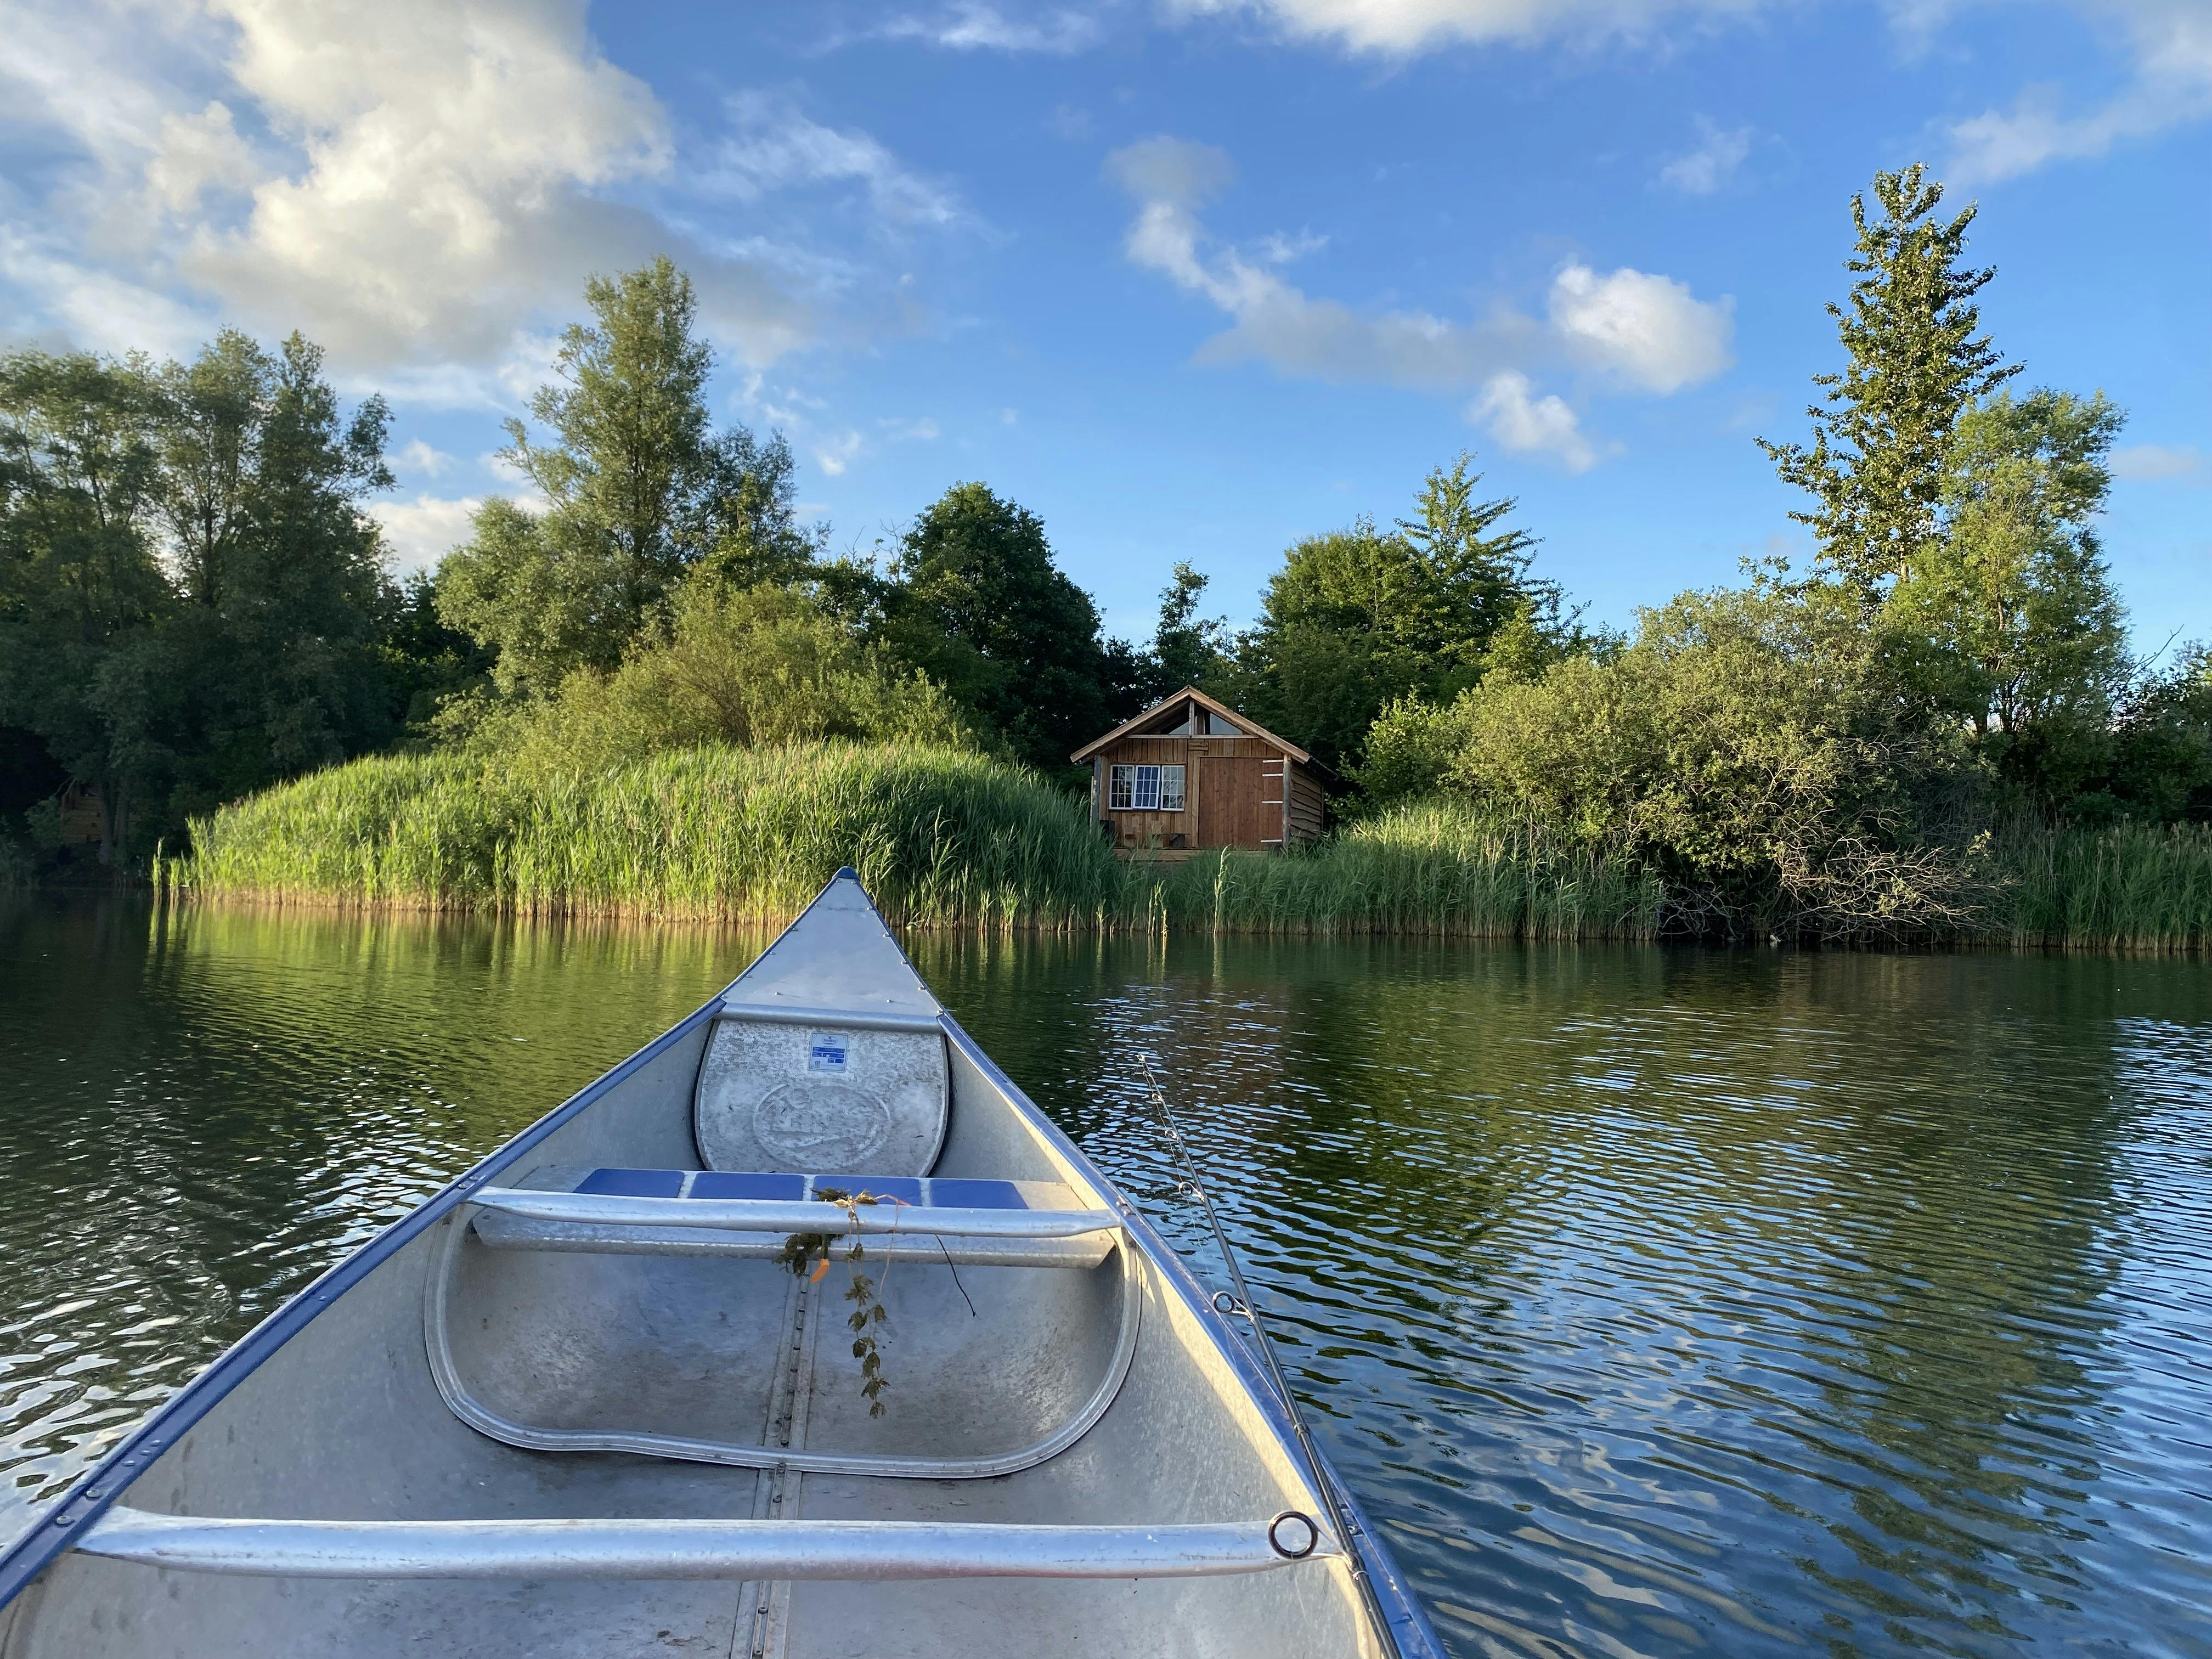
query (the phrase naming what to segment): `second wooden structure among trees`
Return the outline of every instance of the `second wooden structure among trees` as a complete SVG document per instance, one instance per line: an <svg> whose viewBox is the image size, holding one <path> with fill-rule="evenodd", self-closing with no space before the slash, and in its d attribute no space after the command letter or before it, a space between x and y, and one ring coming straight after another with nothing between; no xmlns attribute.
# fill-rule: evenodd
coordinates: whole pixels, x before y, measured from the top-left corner
<svg viewBox="0 0 2212 1659"><path fill-rule="evenodd" d="M1091 764L1093 811L1121 850L1174 858L1218 847L1273 851L1317 838L1325 828L1328 771L1309 754L1201 691L1188 686L1073 753L1072 760Z"/></svg>

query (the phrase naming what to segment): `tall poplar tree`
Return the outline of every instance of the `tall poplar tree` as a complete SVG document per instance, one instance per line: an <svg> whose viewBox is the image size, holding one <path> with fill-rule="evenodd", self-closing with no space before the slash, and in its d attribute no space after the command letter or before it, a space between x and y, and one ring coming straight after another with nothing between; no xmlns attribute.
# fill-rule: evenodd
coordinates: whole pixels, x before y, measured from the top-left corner
<svg viewBox="0 0 2212 1659"><path fill-rule="evenodd" d="M547 692L575 668L611 669L643 629L665 617L674 586L688 572L704 568L738 585L792 580L809 565L815 548L793 516L792 453L780 434L763 442L740 424L714 430L705 397L714 361L711 346L696 337L696 302L691 280L664 255L641 270L586 284L591 319L564 332L552 381L535 393L530 412L546 441L513 420L502 458L528 478L548 505L543 512L495 497L477 514L472 542L449 556L439 575L440 616L499 653L495 676L507 691Z"/></svg>
<svg viewBox="0 0 2212 1659"><path fill-rule="evenodd" d="M1978 212L1972 204L1947 219L1936 216L1944 189L1916 164L1900 172L1878 172L1871 187L1880 217L1870 216L1863 193L1850 201L1856 248L1847 267L1856 276L1847 307L1828 304L1849 359L1844 372L1814 376L1826 397L1808 408L1814 427L1811 445L1759 441L1784 480L1813 494L1816 507L1790 515L1815 532L1825 564L1870 595L1917 568L1941 535L1943 500L1960 419L1973 404L2017 374L1982 332L1975 298L1996 272L1964 264L1966 234Z"/></svg>

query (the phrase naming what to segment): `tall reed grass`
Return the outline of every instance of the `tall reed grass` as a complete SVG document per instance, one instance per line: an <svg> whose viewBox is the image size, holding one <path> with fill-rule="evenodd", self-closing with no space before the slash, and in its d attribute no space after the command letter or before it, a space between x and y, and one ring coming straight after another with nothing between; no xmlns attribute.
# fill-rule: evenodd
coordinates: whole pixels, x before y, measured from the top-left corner
<svg viewBox="0 0 2212 1659"><path fill-rule="evenodd" d="M1270 933L1381 933L1557 939L1650 939L1659 931L1665 894L1656 876L1642 866L1560 841L1533 825L1493 820L1460 803L1436 799L1407 805L1343 830L1318 845L1283 856L1231 852L1212 854L1175 867L1161 884L1160 907L1176 925L1202 930Z"/></svg>
<svg viewBox="0 0 2212 1659"><path fill-rule="evenodd" d="M854 865L889 914L911 921L1055 927L1082 924L1118 903L1124 879L1109 849L1066 798L1023 773L959 750L817 744L752 750L710 747L664 753L608 772L511 777L450 755L370 757L263 793L193 823L193 850L176 873L186 890L286 902L332 902L434 909L489 908L518 912L769 919L793 913L842 865Z"/></svg>
<svg viewBox="0 0 2212 1659"><path fill-rule="evenodd" d="M2010 893L2005 920L2009 942L2023 946L2165 951L2196 951L2212 944L2212 828L2191 823L2167 826L2126 823L2095 830L2020 826L1999 840L1995 852Z"/></svg>
<svg viewBox="0 0 2212 1659"><path fill-rule="evenodd" d="M1028 774L963 750L820 744L750 750L708 747L665 753L602 773L513 777L453 755L372 757L264 792L194 822L191 853L164 863L156 880L200 894L314 904L774 921L795 913L842 865L854 866L887 915L911 925L984 928L1322 934L1368 933L1544 939L1649 939L1662 933L1670 913L1664 882L1640 862L1445 799L1419 803L1348 826L1314 847L1284 854L1213 852L1179 863L1118 860L1080 804ZM2212 945L2212 829L2125 826L2094 831L2019 825L1997 842L1989 900L1972 922L1929 935L1932 943L2181 951Z"/></svg>
<svg viewBox="0 0 2212 1659"><path fill-rule="evenodd" d="M841 865L852 864L889 915L919 925L1121 930L1212 929L1279 933L1387 932L1574 939L1650 937L1662 895L1647 872L1557 847L1526 830L1500 829L1447 803L1404 808L1290 857L1229 852L1173 864L1119 861L1079 804L1029 775L961 750L814 744L760 750L706 748L666 753L599 774L513 778L452 755L372 757L271 789L194 821L191 854L167 864L156 878L204 895L411 908L769 920L794 913Z"/></svg>

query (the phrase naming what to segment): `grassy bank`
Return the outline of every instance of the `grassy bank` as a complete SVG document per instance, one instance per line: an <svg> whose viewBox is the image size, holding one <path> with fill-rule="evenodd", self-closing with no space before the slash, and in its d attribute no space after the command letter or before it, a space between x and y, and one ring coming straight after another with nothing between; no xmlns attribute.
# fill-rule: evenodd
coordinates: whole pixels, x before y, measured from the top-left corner
<svg viewBox="0 0 2212 1659"><path fill-rule="evenodd" d="M1168 866L1119 862L1078 802L1025 775L965 752L812 744L777 750L702 749L663 755L597 775L516 781L445 755L373 757L267 791L194 822L193 853L161 873L192 892L270 902L726 919L772 919L793 913L841 866L852 863L889 915L922 925L1127 929L1199 927L1260 932L1376 931L1574 939L1650 936L1662 896L1648 875L1482 824L1447 806L1413 807L1361 826L1297 859L1240 854Z"/></svg>
<svg viewBox="0 0 2212 1659"><path fill-rule="evenodd" d="M665 753L607 773L512 779L450 756L386 756L363 759L263 793L193 823L194 851L173 872L190 890L266 900L545 913L770 919L793 913L844 863L858 867L888 913L915 921L1079 926L1121 903L1124 880L1109 852L1064 797L1023 775L971 754L949 750L805 745L762 750L708 748Z"/></svg>
<svg viewBox="0 0 2212 1659"><path fill-rule="evenodd" d="M447 755L369 757L268 791L194 822L194 852L161 873L193 893L268 902L546 914L774 921L793 914L841 865L851 863L893 918L921 926L1302 933L1371 933L1560 939L1650 939L1664 931L1668 895L1650 870L1440 801L1411 805L1351 826L1297 856L1228 854L1171 865L1118 862L1079 803L1023 773L960 750L820 744L760 750L696 748L592 775L515 779ZM1971 922L1929 942L2160 950L2197 949L2212 939L2212 831L2123 826L2105 831L2020 830L1998 843L1988 900Z"/></svg>

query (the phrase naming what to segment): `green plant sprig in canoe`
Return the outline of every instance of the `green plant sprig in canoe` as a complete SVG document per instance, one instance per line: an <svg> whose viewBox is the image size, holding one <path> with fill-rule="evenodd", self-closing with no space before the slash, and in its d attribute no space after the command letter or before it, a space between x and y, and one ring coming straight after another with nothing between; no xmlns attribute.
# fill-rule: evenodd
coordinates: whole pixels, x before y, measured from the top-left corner
<svg viewBox="0 0 2212 1659"><path fill-rule="evenodd" d="M854 1225L845 1256L850 1280L844 1298L855 1305L847 1322L854 1336L851 1352L859 1360L862 1376L861 1393L868 1401L871 1417L881 1417L886 1409L880 1397L886 1385L875 1328L888 1321L878 1280L860 1269L866 1255L858 1230L857 1208L884 1201L865 1191L853 1194L835 1188L823 1188L814 1194L815 1200L832 1203L845 1210ZM786 1237L780 1259L796 1274L817 1283L827 1273L837 1235L825 1232L798 1232Z"/></svg>

